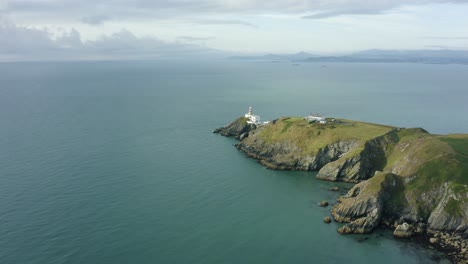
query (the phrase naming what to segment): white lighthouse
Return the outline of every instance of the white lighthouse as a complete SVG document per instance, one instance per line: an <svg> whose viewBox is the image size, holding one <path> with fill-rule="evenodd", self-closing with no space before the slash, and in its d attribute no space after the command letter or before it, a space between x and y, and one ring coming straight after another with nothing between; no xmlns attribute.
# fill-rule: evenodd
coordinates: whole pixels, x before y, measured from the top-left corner
<svg viewBox="0 0 468 264"><path fill-rule="evenodd" d="M253 110L250 106L247 114L245 114L245 118L249 119L247 121L248 124L260 124L260 116L256 115L253 114Z"/></svg>

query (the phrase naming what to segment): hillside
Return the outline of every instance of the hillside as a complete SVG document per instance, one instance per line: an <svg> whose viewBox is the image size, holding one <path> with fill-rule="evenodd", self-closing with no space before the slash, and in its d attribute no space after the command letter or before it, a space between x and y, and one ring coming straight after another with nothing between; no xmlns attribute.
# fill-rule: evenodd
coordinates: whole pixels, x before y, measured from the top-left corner
<svg viewBox="0 0 468 264"><path fill-rule="evenodd" d="M302 118L294 117L284 117L273 121L269 124L249 129L240 129L243 135L237 135L241 140L236 147L270 169L292 170L318 171L317 178L332 181L342 181L358 183L333 207L332 214L336 221L348 223L339 230L343 233L365 233L370 232L381 223L395 227L404 222L408 222L413 230L422 232L434 230L455 232L468 235L468 135L433 135L420 128L408 129L341 119L329 119L327 124L310 123Z"/></svg>

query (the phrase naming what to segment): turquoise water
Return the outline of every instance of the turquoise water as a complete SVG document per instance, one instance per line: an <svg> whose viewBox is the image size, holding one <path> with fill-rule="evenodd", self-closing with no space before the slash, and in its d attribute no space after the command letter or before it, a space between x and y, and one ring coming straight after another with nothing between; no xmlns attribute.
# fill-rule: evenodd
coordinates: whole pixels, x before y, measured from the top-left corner
<svg viewBox="0 0 468 264"><path fill-rule="evenodd" d="M337 233L338 223L327 225L321 221L330 210L316 206L320 200L334 201L337 194L326 190L336 184L315 180L313 173L272 171L264 168L234 149L234 140L214 135L211 131L244 113L250 105L266 120L283 115L303 115L313 112L321 112L327 115L407 127L421 126L433 133L468 132L468 89L468 67L460 65L377 64L304 64L296 68L286 63L218 62L104 62L88 63L8 63L0 65L0 263L344 263L437 263L438 253L409 242L396 241L389 232L381 231L364 236L342 236Z"/></svg>

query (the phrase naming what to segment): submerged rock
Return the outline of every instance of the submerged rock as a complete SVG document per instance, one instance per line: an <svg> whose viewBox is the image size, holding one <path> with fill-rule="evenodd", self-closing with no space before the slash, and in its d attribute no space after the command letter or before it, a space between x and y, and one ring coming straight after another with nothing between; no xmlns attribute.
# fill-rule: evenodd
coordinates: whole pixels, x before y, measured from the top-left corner
<svg viewBox="0 0 468 264"><path fill-rule="evenodd" d="M339 191L339 187L336 186L331 188L330 187L329 191Z"/></svg>
<svg viewBox="0 0 468 264"><path fill-rule="evenodd" d="M362 237L358 239L359 244L360 243L365 241L369 239L368 237Z"/></svg>

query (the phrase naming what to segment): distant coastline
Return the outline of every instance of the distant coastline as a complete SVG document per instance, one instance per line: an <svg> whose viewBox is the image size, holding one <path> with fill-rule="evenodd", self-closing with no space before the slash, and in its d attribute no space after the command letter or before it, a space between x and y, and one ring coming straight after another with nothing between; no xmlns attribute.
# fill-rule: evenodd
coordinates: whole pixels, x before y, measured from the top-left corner
<svg viewBox="0 0 468 264"><path fill-rule="evenodd" d="M312 62L323 63L410 63L433 64L459 64L468 65L468 50L369 50L343 55L319 55L303 52L292 54L274 54L246 56L233 56L229 59L240 60L266 61L277 62L291 62L295 63L299 62L304 63Z"/></svg>

